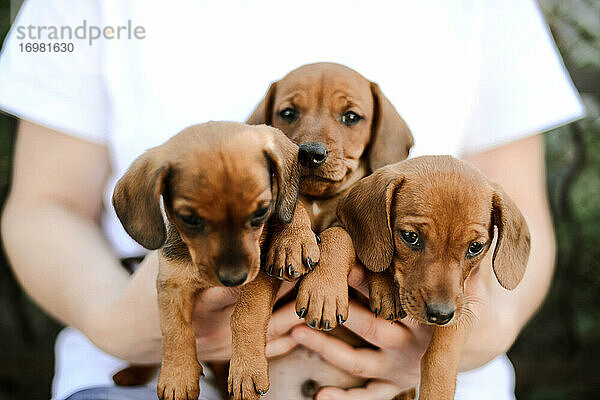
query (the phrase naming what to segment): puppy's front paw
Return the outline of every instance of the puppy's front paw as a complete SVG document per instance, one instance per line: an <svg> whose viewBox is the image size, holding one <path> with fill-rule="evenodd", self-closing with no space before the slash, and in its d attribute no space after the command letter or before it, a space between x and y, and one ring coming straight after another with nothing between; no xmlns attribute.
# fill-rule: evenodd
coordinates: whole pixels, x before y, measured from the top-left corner
<svg viewBox="0 0 600 400"><path fill-rule="evenodd" d="M392 278L388 275L383 273L371 273L369 277L369 297L370 309L374 312L377 317L381 316L381 317L391 321L404 318L406 314L401 305L401 303L398 289L396 288Z"/></svg>
<svg viewBox="0 0 600 400"><path fill-rule="evenodd" d="M157 389L157 395L160 400L194 400L199 398L199 379L202 372L202 366L197 363L164 362L163 360L159 377Z"/></svg>
<svg viewBox="0 0 600 400"><path fill-rule="evenodd" d="M266 358L264 356L251 356L248 354L242 356L234 354L230 362L228 384L229 398L235 400L255 400L267 393L269 388L268 365Z"/></svg>
<svg viewBox="0 0 600 400"><path fill-rule="evenodd" d="M294 280L307 273L313 270L320 257L320 253L317 241L317 237L308 226L296 227L288 226L283 229L272 236L265 264L265 270L268 275L279 279Z"/></svg>
<svg viewBox="0 0 600 400"><path fill-rule="evenodd" d="M322 274L327 272L327 267L320 265L320 268L305 276L300 283L296 303L296 313L300 318L304 318L307 324L313 328L328 331L343 323L347 320L348 312L348 289L347 278L344 276L339 279L330 279L333 277L324 277Z"/></svg>

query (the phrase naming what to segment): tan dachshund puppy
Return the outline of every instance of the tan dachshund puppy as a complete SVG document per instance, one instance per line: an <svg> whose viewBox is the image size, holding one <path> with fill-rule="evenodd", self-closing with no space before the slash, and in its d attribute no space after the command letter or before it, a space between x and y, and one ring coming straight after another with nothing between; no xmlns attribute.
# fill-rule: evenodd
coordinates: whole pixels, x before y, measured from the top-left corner
<svg viewBox="0 0 600 400"><path fill-rule="evenodd" d="M266 273L279 279L292 280L304 275L298 290L296 313L313 327L330 330L347 320L348 306L348 287L346 279L335 281L328 280L328 269L337 268L347 275L356 260L351 238L338 224L335 212L339 200L360 179L381 166L405 159L414 141L406 124L376 84L368 80L353 70L342 65L330 63L317 63L302 66L271 85L266 95L248 119L248 124L267 124L278 128L299 146L300 179L300 199L293 222L287 225L279 224L274 229L265 263ZM265 333L258 328L237 337L235 324L266 326L279 284L265 279L259 279L242 288L240 296L247 300L239 302L232 319L233 347L253 341L258 344L252 353L255 357L233 358L230 365L229 393L234 398L254 399L258 397L249 376L263 384L267 363L261 351ZM306 246L300 259L288 249L295 249L312 237L312 241L322 240L319 253ZM291 399L290 391L295 384L283 379L275 397L284 396ZM333 380L320 383L333 384L344 382L353 385L358 383L339 371L333 371L329 376L345 375L344 380ZM328 372L314 371L322 376L327 376ZM306 229L306 220L313 229ZM267 314L256 310L269 310ZM316 239L312 231L319 234ZM257 375L256 370L265 372ZM275 362L285 362L283 358Z"/></svg>
<svg viewBox="0 0 600 400"><path fill-rule="evenodd" d="M339 205L338 216L352 238L358 257L370 272L370 304L373 311L393 319L403 317L405 312L416 321L434 326L431 342L421 362L421 380L418 399L436 400L453 399L461 351L471 329L469 303L465 296L465 280L481 263L492 243L496 226L497 234L492 260L493 270L500 285L510 290L516 287L524 275L530 248L530 238L527 225L521 213L500 186L490 181L472 165L448 156L427 156L408 160L382 168L357 183Z"/></svg>
<svg viewBox="0 0 600 400"><path fill-rule="evenodd" d="M265 123L278 128L299 146L299 160L301 165L300 202L296 212L308 214L314 231L319 234L337 224L336 210L338 202L353 184L379 167L406 159L413 144L413 138L405 122L379 88L377 84L368 80L355 71L340 64L328 63L316 63L302 66L272 84L267 93L247 122L251 124ZM303 271L292 271L288 274L288 264L283 263L284 258L273 255L267 257L267 273L280 278L297 278ZM324 325L328 320L330 329L335 327L338 316L345 320L347 313L333 314L333 320L314 315ZM288 241L293 237L292 226L288 226L274 240ZM305 309L306 317L314 317L309 307L298 307ZM316 262L306 266L311 270Z"/></svg>
<svg viewBox="0 0 600 400"><path fill-rule="evenodd" d="M276 219L283 223L295 223L293 217L299 191L299 173L297 165L298 147L278 130L270 127L223 122L210 122L185 129L162 145L149 150L137 159L117 184L113 196L113 205L122 224L131 237L148 249L159 249L159 269L157 284L163 352L157 394L160 399L196 399L199 395L199 378L203 370L197 359L195 338L191 322L191 315L195 297L198 291L215 286L237 286L247 284L260 275L261 251L267 235L266 222ZM234 353L244 351L243 339L234 349ZM255 324L238 327L245 330L256 330ZM165 219L161 210L160 199L162 195ZM261 343L251 343L250 348L260 347ZM257 385L257 392L269 388Z"/></svg>

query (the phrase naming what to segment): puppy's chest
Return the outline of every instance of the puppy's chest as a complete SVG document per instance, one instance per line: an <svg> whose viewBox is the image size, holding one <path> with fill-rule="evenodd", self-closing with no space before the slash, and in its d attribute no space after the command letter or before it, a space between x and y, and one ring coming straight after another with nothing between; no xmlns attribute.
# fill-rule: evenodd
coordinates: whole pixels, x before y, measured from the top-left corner
<svg viewBox="0 0 600 400"><path fill-rule="evenodd" d="M337 225L336 209L339 198L337 196L333 198L322 200L308 199L301 196L301 200L311 220L311 226L314 232L319 233L330 227Z"/></svg>

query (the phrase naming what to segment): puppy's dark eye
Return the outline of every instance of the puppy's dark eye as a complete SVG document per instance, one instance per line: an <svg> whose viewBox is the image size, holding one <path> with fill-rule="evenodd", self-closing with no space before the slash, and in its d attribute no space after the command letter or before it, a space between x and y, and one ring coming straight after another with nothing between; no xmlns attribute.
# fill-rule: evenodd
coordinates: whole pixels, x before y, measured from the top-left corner
<svg viewBox="0 0 600 400"><path fill-rule="evenodd" d="M195 230L201 230L204 228L205 224L204 220L195 213L178 214L178 217L183 224L188 228Z"/></svg>
<svg viewBox="0 0 600 400"><path fill-rule="evenodd" d="M298 118L298 112L292 108L288 107L281 111L279 113L280 118L285 121L289 123L293 122L294 121Z"/></svg>
<svg viewBox="0 0 600 400"><path fill-rule="evenodd" d="M474 257L480 254L484 247L483 243L477 242L473 242L469 245L467 253L467 257L470 258Z"/></svg>
<svg viewBox="0 0 600 400"><path fill-rule="evenodd" d="M360 116L356 113L352 111L347 111L346 113L342 115L341 122L347 126L352 126L357 124L362 118L361 116Z"/></svg>
<svg viewBox="0 0 600 400"><path fill-rule="evenodd" d="M400 232L400 236L403 241L410 247L413 249L419 250L422 248L423 244L418 234L412 231L407 231L401 230Z"/></svg>
<svg viewBox="0 0 600 400"><path fill-rule="evenodd" d="M257 210L257 211L253 213L250 219L250 225L254 227L260 227L268 215L269 213L270 208L268 207L262 207Z"/></svg>

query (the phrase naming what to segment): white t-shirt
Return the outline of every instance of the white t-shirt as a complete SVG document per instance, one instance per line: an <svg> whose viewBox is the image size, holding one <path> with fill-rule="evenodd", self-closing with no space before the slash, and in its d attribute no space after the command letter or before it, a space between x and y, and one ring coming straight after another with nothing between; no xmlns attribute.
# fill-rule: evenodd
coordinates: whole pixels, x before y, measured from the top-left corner
<svg viewBox="0 0 600 400"><path fill-rule="evenodd" d="M90 141L104 144L110 148L113 175L106 189L103 228L118 253L124 256L140 254L143 250L128 237L118 221L109 201L114 184L134 159L146 149L161 143L188 125L209 120L245 121L271 83L300 65L320 61L338 62L354 69L379 85L407 122L417 142L410 156L429 154L462 154L482 151L571 121L583 116L583 109L534 0L508 0L501 2L390 0L373 2L344 0L291 2L271 0L205 1L184 0L165 3L156 1L30 0L23 6L5 44L0 61L0 108L17 116ZM27 44L73 43L73 52L27 52ZM80 26L79 37L85 30L86 38L68 38L68 27L75 34ZM90 40L100 30L108 36ZM72 387L64 386L61 393L68 393Z"/></svg>

